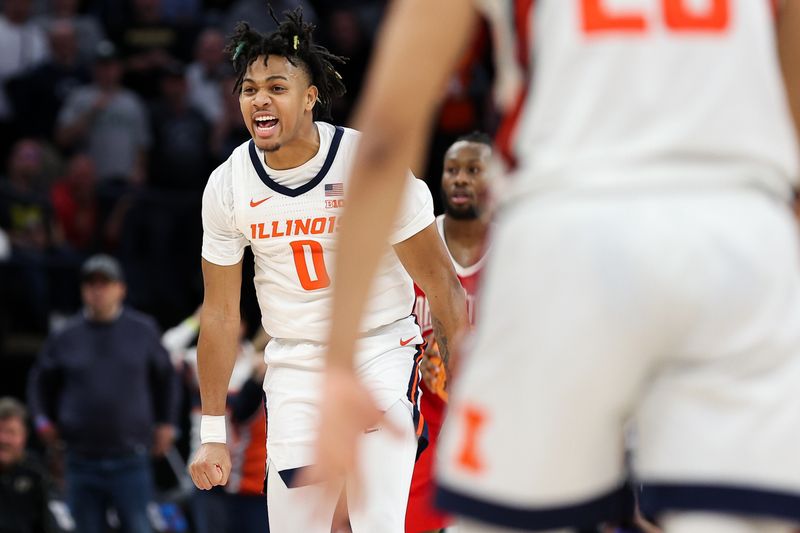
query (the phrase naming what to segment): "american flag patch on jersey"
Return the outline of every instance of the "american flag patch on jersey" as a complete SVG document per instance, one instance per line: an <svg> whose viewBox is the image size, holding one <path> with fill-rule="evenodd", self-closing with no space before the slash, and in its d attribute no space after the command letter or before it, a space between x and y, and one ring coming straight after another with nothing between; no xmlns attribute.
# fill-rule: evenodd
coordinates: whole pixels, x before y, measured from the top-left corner
<svg viewBox="0 0 800 533"><path fill-rule="evenodd" d="M324 187L325 197L344 196L343 187L343 183L340 182L338 183L325 184Z"/></svg>

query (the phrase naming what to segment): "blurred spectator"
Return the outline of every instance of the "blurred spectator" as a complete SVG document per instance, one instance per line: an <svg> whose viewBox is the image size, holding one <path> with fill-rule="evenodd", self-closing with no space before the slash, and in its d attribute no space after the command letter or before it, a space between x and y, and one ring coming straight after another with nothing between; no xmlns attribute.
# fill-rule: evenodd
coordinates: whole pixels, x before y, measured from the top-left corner
<svg viewBox="0 0 800 533"><path fill-rule="evenodd" d="M40 17L37 21L46 31L50 30L53 23L62 22L68 22L74 27L77 33L77 54L81 64L90 64L93 59L97 45L106 38L104 30L94 16L79 13L79 0L49 0L49 9L45 16ZM56 53L57 49L51 42L51 53Z"/></svg>
<svg viewBox="0 0 800 533"><path fill-rule="evenodd" d="M210 144L211 127L201 112L190 104L184 67L176 62L166 69L161 80L161 98L150 107L150 123L153 129L153 143L150 159L152 163L149 174L151 187L161 189L202 191L211 168L211 162L208 148Z"/></svg>
<svg viewBox="0 0 800 533"><path fill-rule="evenodd" d="M241 115L238 93L234 92L236 78L232 69L228 69L222 81L223 112L221 117L214 126L214 131L211 146L213 154L218 162L226 160L235 148L251 138Z"/></svg>
<svg viewBox="0 0 800 533"><path fill-rule="evenodd" d="M270 33L276 29L277 25L270 13L270 7L274 12L276 17L280 18L283 12L298 7L302 7L304 21L317 24L318 18L312 4L306 0L273 0L267 3L262 0L236 0L230 7L224 18L222 28L225 34L232 34L236 24L241 21L245 21L254 29L263 33Z"/></svg>
<svg viewBox="0 0 800 533"><path fill-rule="evenodd" d="M15 110L20 118L17 122L19 134L49 139L53 137L57 114L72 91L90 81L89 71L78 55L78 34L76 25L68 19L54 21L48 25L48 35L52 52L51 59L10 81L7 90Z"/></svg>
<svg viewBox="0 0 800 533"><path fill-rule="evenodd" d="M188 62L191 58L195 35L194 25L179 25L166 20L163 13L161 0L131 0L132 12L129 20L113 34L112 38L118 46L126 66L125 84L146 100L150 100L158 97L158 80L163 69L176 60Z"/></svg>
<svg viewBox="0 0 800 533"><path fill-rule="evenodd" d="M188 25L193 24L201 18L203 4L203 0L161 0L162 4L162 10L164 18L169 21L181 25Z"/></svg>
<svg viewBox="0 0 800 533"><path fill-rule="evenodd" d="M348 59L344 65L337 65L337 70L348 89L343 98L334 101L332 112L334 123L346 123L350 110L358 97L372 46L368 29L364 27L364 22L357 8L336 5L324 14L323 37L327 43L330 51Z"/></svg>
<svg viewBox="0 0 800 533"><path fill-rule="evenodd" d="M28 248L45 249L49 244L49 228L48 224L49 206L46 198L37 185L41 180L43 169L43 147L39 141L27 138L14 143L4 178L0 182L0 225L8 230L14 244Z"/></svg>
<svg viewBox="0 0 800 533"><path fill-rule="evenodd" d="M98 47L93 72L93 80L91 84L77 89L71 93L60 112L57 122L56 141L64 148L86 148L97 166L97 173L100 180L116 180L140 185L145 180L146 152L150 144L149 130L146 110L137 96L121 86L122 66L113 45L105 40Z"/></svg>
<svg viewBox="0 0 800 533"><path fill-rule="evenodd" d="M223 115L224 107L221 82L227 66L223 52L224 44L224 36L219 30L212 28L207 28L199 35L195 48L195 60L188 66L186 74L189 90L189 99L204 115L209 123L213 124L218 122Z"/></svg>
<svg viewBox="0 0 800 533"><path fill-rule="evenodd" d="M451 76L443 91L444 95L440 105L438 121L435 125L430 145L427 169L422 174L426 176L441 176L443 172L442 163L446 149L460 137L474 131L494 131L496 118L490 96L490 76L491 54L488 28L483 23L474 34L471 43L463 51L456 70ZM438 184L429 181L437 212L441 210L442 200Z"/></svg>
<svg viewBox="0 0 800 533"><path fill-rule="evenodd" d="M0 19L0 160L4 160L7 154L6 149L17 138L12 130L14 126L13 121L15 114L6 95L5 85L6 81L45 60L48 56L48 49L46 37L44 31L30 20L31 8L31 0L3 0Z"/></svg>
<svg viewBox="0 0 800 533"><path fill-rule="evenodd" d="M78 154L70 160L66 174L52 187L51 198L56 224L68 245L77 252L89 252L96 244L98 230L97 225L97 205L95 191L96 177L95 164L87 154Z"/></svg>
<svg viewBox="0 0 800 533"><path fill-rule="evenodd" d="M87 260L82 269L81 293L84 305L84 311L71 319L62 330L50 335L30 375L29 386L29 401L39 435L48 446L55 446L62 438L66 447L66 485L67 499L78 530L82 533L103 533L108 504L115 508L123 531L135 533L151 533L146 510L153 491L148 451L161 456L171 447L174 437L175 401L175 379L168 355L161 344L157 327L151 318L123 306L126 289L120 264L110 256L98 255Z"/></svg>
<svg viewBox="0 0 800 533"><path fill-rule="evenodd" d="M35 183L42 170L43 151L40 142L30 139L23 139L14 145L9 161L5 179L0 181L0 228L6 231L12 246L12 252L7 274L4 281L8 283L6 289L10 294L10 299L14 304L17 317L41 330L46 327L50 303L48 282L47 253L53 238L51 209L46 196L35 189Z"/></svg>
<svg viewBox="0 0 800 533"><path fill-rule="evenodd" d="M22 403L10 397L0 398L0 533L44 533L48 530L47 491L47 481L42 467L25 453L25 448L27 439L26 410Z"/></svg>
<svg viewBox="0 0 800 533"><path fill-rule="evenodd" d="M227 485L208 491L194 489L191 508L196 533L268 533L266 498L263 493L266 463L266 416L264 407L263 384L266 371L262 345L258 349L246 339L247 323L243 318L241 324L239 349L228 389L229 426L226 433L231 436L230 445L232 468ZM200 399L197 372L197 352L194 344L199 328L199 308L193 315L164 334L163 343L169 349L173 363L183 374L192 398L190 451L193 455L200 444Z"/></svg>

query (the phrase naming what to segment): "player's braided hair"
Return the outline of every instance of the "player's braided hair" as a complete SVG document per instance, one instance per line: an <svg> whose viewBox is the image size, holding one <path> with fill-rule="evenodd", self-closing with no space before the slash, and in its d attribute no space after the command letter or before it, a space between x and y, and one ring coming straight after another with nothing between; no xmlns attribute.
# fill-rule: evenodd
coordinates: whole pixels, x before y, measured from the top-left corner
<svg viewBox="0 0 800 533"><path fill-rule="evenodd" d="M475 131L462 135L457 138L455 142L462 142L460 141L482 144L488 145L490 148L493 147L493 142L492 137L488 134L479 130L475 130Z"/></svg>
<svg viewBox="0 0 800 533"><path fill-rule="evenodd" d="M332 54L326 48L315 43L313 39L314 25L303 20L301 7L285 12L283 21L278 21L270 5L270 14L278 25L276 30L268 34L263 34L253 29L245 22L238 22L233 33L229 38L224 51L231 59L237 79L233 93L239 92L246 72L249 66L260 57L264 56L265 66L269 55L285 57L292 65L305 69L309 75L311 82L318 90L318 100L313 111L314 119L326 119L330 117L330 111L333 99L342 96L346 90L339 73L335 70L334 63L344 64L346 58Z"/></svg>

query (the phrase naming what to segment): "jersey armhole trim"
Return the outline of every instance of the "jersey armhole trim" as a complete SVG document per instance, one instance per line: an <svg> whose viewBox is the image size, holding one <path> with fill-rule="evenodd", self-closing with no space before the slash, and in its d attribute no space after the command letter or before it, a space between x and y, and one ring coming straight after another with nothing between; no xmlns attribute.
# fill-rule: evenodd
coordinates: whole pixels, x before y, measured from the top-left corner
<svg viewBox="0 0 800 533"><path fill-rule="evenodd" d="M290 188L279 184L272 179L266 171L260 160L254 141L250 140L248 149L251 162L254 168L262 182L271 189L278 193L291 197L296 197L311 190L319 184L326 176L337 154L344 131L342 127L336 125L335 130L327 156L322 167L315 177L307 183L295 189Z"/></svg>

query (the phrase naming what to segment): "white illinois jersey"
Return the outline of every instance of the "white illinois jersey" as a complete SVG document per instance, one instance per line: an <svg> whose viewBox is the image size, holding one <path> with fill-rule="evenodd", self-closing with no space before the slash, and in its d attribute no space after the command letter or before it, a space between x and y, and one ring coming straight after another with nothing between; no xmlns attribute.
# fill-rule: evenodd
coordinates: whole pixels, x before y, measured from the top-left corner
<svg viewBox="0 0 800 533"><path fill-rule="evenodd" d="M255 285L265 331L274 338L325 342L328 330L332 293L332 266L334 262L337 228L359 132L317 121L321 147L314 157L300 167L279 171L268 169L263 154L251 140L238 147L226 161L212 173L203 196L203 259L218 265L232 265L241 261L245 246L251 246L255 259ZM361 331L367 332L409 316L414 304L413 282L394 253L390 248L380 264ZM431 196L425 183L410 176L405 200L390 239L391 245L403 241L430 225L434 220Z"/></svg>
<svg viewBox="0 0 800 533"><path fill-rule="evenodd" d="M484 11L493 11L495 21L513 22L516 28L494 28L497 40L511 31L517 33L516 57L524 75L502 75L497 78L525 80L498 133L498 144L505 157L516 165L516 194L553 190L598 188L754 186L787 197L797 177L796 143L776 53L774 0L516 0L502 5L508 11L499 17L495 0L479 0ZM501 61L502 68L513 62Z"/></svg>

